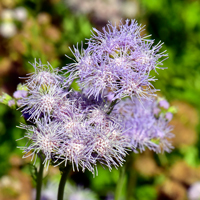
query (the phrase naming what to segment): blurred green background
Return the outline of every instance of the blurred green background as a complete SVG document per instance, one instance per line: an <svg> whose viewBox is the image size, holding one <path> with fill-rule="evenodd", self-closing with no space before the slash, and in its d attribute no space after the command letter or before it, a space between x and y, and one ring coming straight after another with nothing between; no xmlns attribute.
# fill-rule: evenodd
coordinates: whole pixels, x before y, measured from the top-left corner
<svg viewBox="0 0 200 200"><path fill-rule="evenodd" d="M157 155L148 151L144 153L130 156L127 173L123 188L122 199L133 200L180 200L189 199L188 190L192 185L200 180L200 142L199 138L200 130L199 121L200 103L200 1L196 0L79 0L0 0L0 93L5 92L12 95L21 80L17 77L23 77L34 70L28 62L33 63L35 58L41 59L43 63L49 62L54 67L60 68L71 61L64 55L73 56L68 48L81 42L86 43L85 38L90 38L92 26L100 30L109 21L118 24L120 20L124 20L128 18L137 20L139 24L146 25L146 34L150 34L157 44L160 40L165 43L161 51L167 50L169 57L164 63L165 70L158 70L158 74L153 74L158 79L155 83L155 87L161 90L160 94L167 98L177 109L177 113L171 123L174 127L175 138L173 140L174 150L169 154ZM23 131L15 127L23 120L19 111L14 110L0 103L0 200L10 200L14 199L21 200L31 199L31 193L34 183L31 179L30 172L29 160L21 160L22 152L15 147L25 145L23 140L15 141L23 136ZM99 166L99 175L94 178L87 172L83 174L75 172L72 176L74 183L88 187L96 193L99 199L111 200L114 193L120 170L107 171ZM59 173L52 168L46 178Z"/></svg>

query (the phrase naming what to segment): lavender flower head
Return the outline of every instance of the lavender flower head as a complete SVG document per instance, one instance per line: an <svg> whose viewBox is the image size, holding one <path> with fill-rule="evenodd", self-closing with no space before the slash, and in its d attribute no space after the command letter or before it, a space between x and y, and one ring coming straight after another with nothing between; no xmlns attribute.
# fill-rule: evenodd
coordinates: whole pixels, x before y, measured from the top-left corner
<svg viewBox="0 0 200 200"><path fill-rule="evenodd" d="M155 98L151 101L144 99L140 102L137 98L131 99L133 100L127 99L115 105L114 112L122 117L124 123L127 130L125 134L130 138L131 143L135 148L141 150L139 151L144 151L146 147L158 153L166 151L170 152L173 147L171 144L170 140L174 135L171 133L172 129L168 124L172 117L171 118L168 116L170 112L167 112L166 110L162 110L161 105L163 105L159 101Z"/></svg>
<svg viewBox="0 0 200 200"><path fill-rule="evenodd" d="M41 153L44 155L44 161L43 163L48 167L52 157L58 150L63 140L62 139L62 133L63 127L61 123L58 123L54 121L50 121L46 116L40 120L36 121L36 125L27 125L21 124L21 128L26 130L25 136L23 137L28 138L29 141L26 146L21 148L24 152L24 158L27 157L31 156L33 161L34 157L36 162L37 155Z"/></svg>
<svg viewBox="0 0 200 200"><path fill-rule="evenodd" d="M41 88L45 88L47 86L51 86L56 85L62 83L62 76L60 76L58 75L58 71L57 69L53 69L50 63L44 64L43 65L40 59L38 63L35 59L35 63L29 63L34 67L35 71L36 72L28 74L29 76L27 80L26 81L26 85L29 90L35 90L33 89L40 90Z"/></svg>
<svg viewBox="0 0 200 200"><path fill-rule="evenodd" d="M159 53L160 48L162 47L162 43L159 42L157 45L153 46L154 41L146 39L147 36L141 36L141 33L144 29L134 20L126 20L126 24L120 23L119 27L113 26L110 22L105 29L105 26L102 33L96 29L93 29L93 33L91 39L88 40L88 46L86 50L82 49L79 53L78 48L74 47L74 54L76 62L65 67L62 69L67 69L71 71L75 78L79 78L79 83L81 88L87 88L86 94L89 96L94 95L96 99L101 94L104 98L109 91L114 94L113 100L130 96L131 98L135 96L140 97L146 97L154 94L155 90L151 82L156 80L148 74L152 70L156 70L161 65L163 60L159 59L168 55L165 52Z"/></svg>
<svg viewBox="0 0 200 200"><path fill-rule="evenodd" d="M40 60L38 63L35 59L35 63L32 64L35 70L35 72L29 75L28 79L26 81L25 87L26 87L28 91L19 91L19 90L14 93L14 97L16 98L20 98L19 105L21 109L22 107L22 112L24 116L28 116L27 120L33 120L38 119L43 115L47 113L48 113L49 116L56 110L65 99L65 98L68 93L67 89L63 88L62 85L63 81L63 77L59 75L58 76L57 70L53 70L53 69L49 63L47 63L47 65L42 64Z"/></svg>
<svg viewBox="0 0 200 200"><path fill-rule="evenodd" d="M18 90L14 92L13 95L14 98L19 99L27 97L27 91L23 90Z"/></svg>

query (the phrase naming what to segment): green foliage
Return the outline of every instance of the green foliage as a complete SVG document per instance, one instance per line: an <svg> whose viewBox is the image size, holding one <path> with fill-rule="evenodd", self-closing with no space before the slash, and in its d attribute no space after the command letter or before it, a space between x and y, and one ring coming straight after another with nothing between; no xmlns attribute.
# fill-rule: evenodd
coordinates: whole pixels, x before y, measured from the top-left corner
<svg viewBox="0 0 200 200"><path fill-rule="evenodd" d="M10 95L9 95L5 93L3 93L1 97L0 95L0 102L6 105L8 105L8 102L13 99L12 98Z"/></svg>
<svg viewBox="0 0 200 200"><path fill-rule="evenodd" d="M152 200L156 199L157 195L157 194L156 190L154 186L145 185L138 187L136 190L136 199L145 200Z"/></svg>
<svg viewBox="0 0 200 200"><path fill-rule="evenodd" d="M115 184L117 183L119 176L119 171L115 169L113 169L111 173L108 169L104 169L100 166L98 166L98 174L100 174L96 177L95 178L91 177L92 185L91 184L92 189L102 194L103 193L107 194L106 193L113 190L115 188Z"/></svg>
<svg viewBox="0 0 200 200"><path fill-rule="evenodd" d="M20 117L21 113L10 109L6 105L0 104L0 161L1 159L0 166L0 177L6 173L7 173L10 167L10 161L9 163L10 155L12 154L16 154L21 155L21 150L17 149L16 147L21 145L25 145L25 141L23 141L17 142L16 140L23 137L24 133L24 131L16 128L20 121L24 121L22 117Z"/></svg>
<svg viewBox="0 0 200 200"><path fill-rule="evenodd" d="M162 40L165 44L165 49L167 49L169 55L169 59L164 63L164 67L168 67L168 70L162 71L158 69L159 75L155 76L160 80L155 83L156 88L160 88L163 94L169 99L179 99L184 100L191 103L199 108L200 88L200 69L199 71L200 65L200 23L199 19L200 9L200 1L173 1L169 0L157 1L152 1L142 0L141 6L145 9L145 17L148 22L147 30L151 33L153 38L157 41Z"/></svg>

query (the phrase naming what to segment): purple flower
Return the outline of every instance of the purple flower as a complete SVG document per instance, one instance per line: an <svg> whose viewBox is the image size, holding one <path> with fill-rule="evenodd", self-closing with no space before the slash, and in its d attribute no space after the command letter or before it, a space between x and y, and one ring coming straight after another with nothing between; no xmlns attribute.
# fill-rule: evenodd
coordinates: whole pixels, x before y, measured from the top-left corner
<svg viewBox="0 0 200 200"><path fill-rule="evenodd" d="M75 169L76 168L79 172L79 167L81 167L83 172L84 172L86 168L93 173L94 173L94 165L96 164L94 159L92 158L91 157L91 147L87 145L89 137L87 139L85 134L84 136L84 131L86 130L83 130L83 135L74 134L72 137L68 138L68 132L66 129L65 138L65 139L59 149L58 154L56 157L58 160L59 164L63 163L64 161L65 165L71 164L74 171Z"/></svg>
<svg viewBox="0 0 200 200"><path fill-rule="evenodd" d="M62 138L63 131L63 127L61 123L58 123L54 121L49 121L51 120L47 118L49 117L46 117L41 120L37 120L34 125L23 125L22 123L20 128L27 130L26 131L24 138L28 138L29 141L25 147L21 147L21 149L25 150L23 152L25 153L23 157L27 157L32 156L32 160L35 156L35 161L36 159L38 154L42 152L45 157L43 162L48 169L48 167L52 157L55 156L63 141L63 136Z"/></svg>
<svg viewBox="0 0 200 200"><path fill-rule="evenodd" d="M57 108L62 102L65 99L68 92L66 92L61 88L57 85L55 85L50 87L43 89L45 90L38 90L40 91L35 90L29 91L29 93L27 97L22 99L21 98L20 105L22 109L22 113L26 114L27 112L30 116L29 119L37 119L42 116L41 115L46 113L50 116L53 112L55 112Z"/></svg>
<svg viewBox="0 0 200 200"><path fill-rule="evenodd" d="M107 122L107 123L99 125L92 127L93 131L92 129L93 137L90 143L93 148L93 155L96 161L100 162L101 164L105 165L111 170L113 166L117 168L117 167L122 166L125 160L124 159L126 156L128 151L130 151L130 147L131 147L130 143L128 142L128 138L123 134L123 130L121 126L117 124L111 122Z"/></svg>
<svg viewBox="0 0 200 200"><path fill-rule="evenodd" d="M132 146L139 149L140 151L144 151L146 147L158 153L165 151L169 152L173 148L169 140L173 135L171 132L171 128L168 124L168 121L165 116L161 112L159 115L155 115L155 109L159 106L155 98L153 101L143 100L139 101L136 97L132 101L129 99L122 101L114 107L114 112L120 114L125 125L126 130L125 134L130 138Z"/></svg>
<svg viewBox="0 0 200 200"><path fill-rule="evenodd" d="M165 118L169 121L171 121L173 117L173 114L171 112L167 112L165 116Z"/></svg>
<svg viewBox="0 0 200 200"><path fill-rule="evenodd" d="M166 100L163 100L159 101L159 106L165 109L168 109L169 108L169 104Z"/></svg>
<svg viewBox="0 0 200 200"><path fill-rule="evenodd" d="M155 90L151 82L156 80L149 75L150 71L160 67L157 66L162 65L161 57L167 56L164 52L158 53L162 46L161 42L153 47L153 40L147 40L145 36L141 36L141 32L143 29L139 26L135 20L129 21L127 19L125 24L120 23L119 28L109 23L106 28L103 28L103 33L95 29L91 39L88 42L88 47L85 51L83 48L79 54L78 48L74 47L74 55L77 62L64 67L63 69L68 69L75 78L79 78L78 82L81 88L87 89L86 95L90 96L93 95L96 99L100 95L104 98L109 91L114 94L113 100L117 99L121 99L128 96L133 97L135 96L140 97L146 97L150 95L154 95Z"/></svg>
<svg viewBox="0 0 200 200"><path fill-rule="evenodd" d="M28 93L27 91L23 90L18 90L14 92L13 95L14 98L19 99L27 97Z"/></svg>
<svg viewBox="0 0 200 200"><path fill-rule="evenodd" d="M8 101L8 106L11 107L15 105L15 100L12 99Z"/></svg>
<svg viewBox="0 0 200 200"><path fill-rule="evenodd" d="M47 64L42 64L42 63L40 59L38 63L35 59L35 63L30 64L34 67L35 71L34 73L30 73L28 78L26 81L26 86L31 90L38 90L41 88L43 88L60 84L60 86L63 82L63 80L62 76L58 75L58 70L52 68L52 66L47 61Z"/></svg>

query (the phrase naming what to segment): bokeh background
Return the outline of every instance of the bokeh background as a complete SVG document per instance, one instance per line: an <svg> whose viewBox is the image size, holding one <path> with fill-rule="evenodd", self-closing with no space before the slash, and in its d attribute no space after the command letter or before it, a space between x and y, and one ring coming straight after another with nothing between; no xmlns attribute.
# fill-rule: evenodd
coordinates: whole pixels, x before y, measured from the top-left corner
<svg viewBox="0 0 200 200"><path fill-rule="evenodd" d="M85 38L90 38L92 26L100 30L109 21L118 24L120 20L131 19L136 19L139 24L146 25L146 35L150 34L157 44L161 40L164 44L162 50L167 49L169 57L164 63L165 70L158 70L158 74L151 74L157 76L155 87L161 90L159 94L165 97L178 110L171 123L174 128L173 132L176 136L173 140L174 150L170 153L158 155L149 151L129 156L127 175L123 186L122 199L131 200L180 200L189 199L193 200L192 195L200 195L200 148L200 128L199 124L200 102L200 1L195 0L89 0L0 0L0 93L5 92L12 96L21 80L17 77L24 77L34 69L28 62L33 63L35 58L41 59L43 63L50 62L51 66L60 68L71 61L64 55L73 56L69 49L78 43L86 42ZM31 178L34 168L28 159L22 159L22 151L16 147L25 145L24 140L16 140L23 137L24 131L15 127L24 121L19 112L0 103L0 200L30 200L34 194L35 181ZM99 166L99 175L94 179L90 173L71 173L71 185L81 185L81 189L90 188L97 200L112 200L119 174L119 170L108 171ZM46 200L54 200L56 196L50 195L52 191L49 186L49 180L55 184L54 189L57 187L59 174L57 168L50 168L49 172L45 173L44 190L50 197Z"/></svg>

